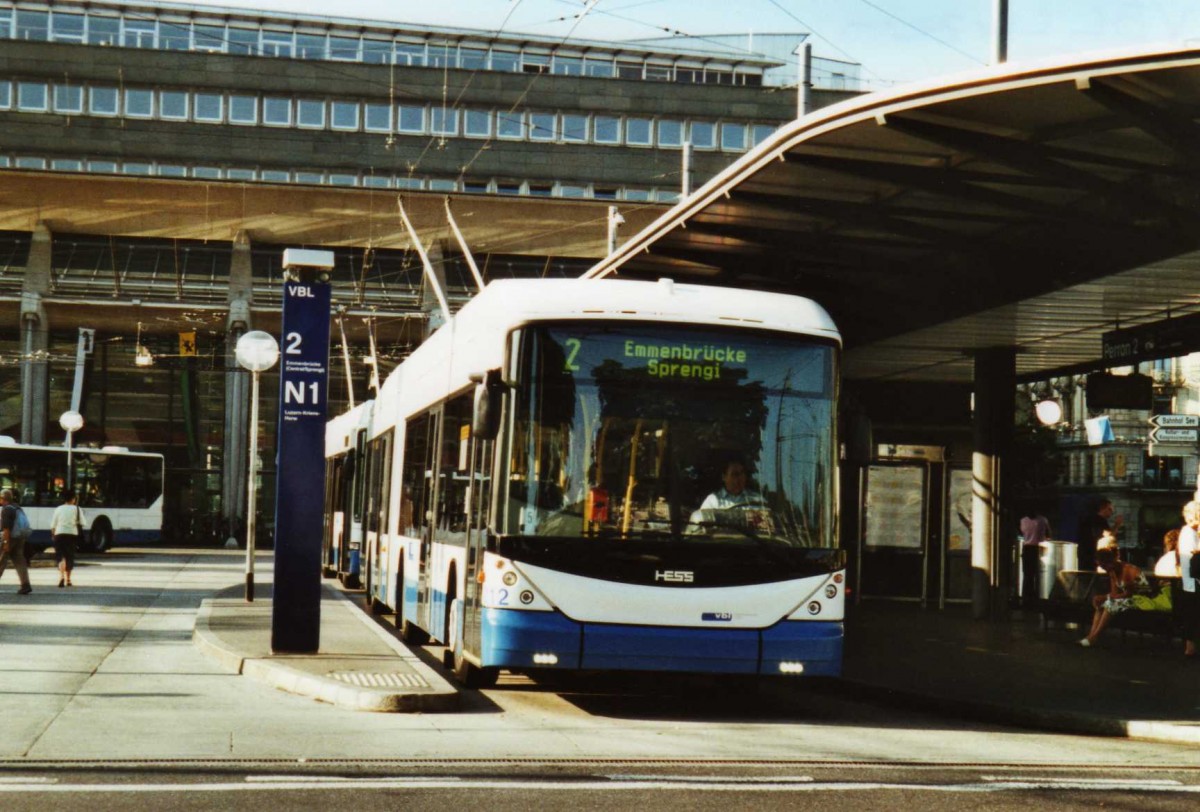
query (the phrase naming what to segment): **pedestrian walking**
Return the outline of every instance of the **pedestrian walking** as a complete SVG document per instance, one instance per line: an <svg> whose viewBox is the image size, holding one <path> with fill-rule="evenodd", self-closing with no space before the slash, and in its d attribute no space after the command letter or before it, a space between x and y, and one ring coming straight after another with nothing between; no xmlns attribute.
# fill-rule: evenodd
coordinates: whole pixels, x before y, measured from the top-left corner
<svg viewBox="0 0 1200 812"><path fill-rule="evenodd" d="M20 585L17 594L22 595L28 594L32 592L28 571L28 564L25 552L25 546L29 536L29 525L12 489L0 489L0 578L10 561L16 569Z"/></svg>
<svg viewBox="0 0 1200 812"><path fill-rule="evenodd" d="M72 586L72 573L74 568L76 551L82 531L83 523L82 513L77 503L77 494L73 491L67 491L64 495L64 501L55 511L52 517L50 530L55 553L55 559L60 573L59 588Z"/></svg>

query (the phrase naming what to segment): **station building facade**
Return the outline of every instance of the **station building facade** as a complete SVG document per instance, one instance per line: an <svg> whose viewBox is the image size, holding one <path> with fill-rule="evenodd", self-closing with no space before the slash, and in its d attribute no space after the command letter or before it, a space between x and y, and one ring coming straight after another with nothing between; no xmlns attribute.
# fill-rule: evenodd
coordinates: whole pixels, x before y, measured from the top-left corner
<svg viewBox="0 0 1200 812"><path fill-rule="evenodd" d="M283 248L322 248L335 252L330 411L370 396L369 383L388 372L438 322L424 269L396 210L404 205L453 305L469 297L473 286L463 251L448 225L452 216L485 277L578 275L609 249L617 223L630 234L796 115L797 89L780 83L790 67L775 57L702 44L595 42L168 3L0 2L0 338L0 432L30 443L61 443L58 416L70 406L80 327L96 331L83 371L83 428L74 439L83 446L114 444L166 454L166 534L175 541L213 541L238 531L244 516L248 382L233 360L232 347L243 331L278 328ZM854 95L852 66L829 61L814 76L814 107ZM265 477L272 475L274 409L272 378L265 378L262 404Z"/></svg>

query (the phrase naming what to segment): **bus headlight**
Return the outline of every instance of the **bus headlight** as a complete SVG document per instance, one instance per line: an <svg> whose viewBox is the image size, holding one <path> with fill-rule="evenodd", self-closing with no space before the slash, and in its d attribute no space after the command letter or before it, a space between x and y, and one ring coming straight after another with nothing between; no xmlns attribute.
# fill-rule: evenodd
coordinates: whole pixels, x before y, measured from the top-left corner
<svg viewBox="0 0 1200 812"><path fill-rule="evenodd" d="M804 666L802 662L787 661L779 662L779 670L781 674L802 674L804 671Z"/></svg>
<svg viewBox="0 0 1200 812"><path fill-rule="evenodd" d="M826 586L825 590L825 594L828 599L834 599L838 593L837 586L831 583Z"/></svg>
<svg viewBox="0 0 1200 812"><path fill-rule="evenodd" d="M516 584L518 580L518 577L516 573L512 571L508 571L503 574L502 579L503 583L508 586L512 586Z"/></svg>
<svg viewBox="0 0 1200 812"><path fill-rule="evenodd" d="M535 665L556 665L558 662L558 658L556 654L552 653L535 653L533 656L533 661Z"/></svg>
<svg viewBox="0 0 1200 812"><path fill-rule="evenodd" d="M817 601L813 601L809 603L807 608L809 613L812 615L816 615L820 613L822 608L820 603Z"/></svg>

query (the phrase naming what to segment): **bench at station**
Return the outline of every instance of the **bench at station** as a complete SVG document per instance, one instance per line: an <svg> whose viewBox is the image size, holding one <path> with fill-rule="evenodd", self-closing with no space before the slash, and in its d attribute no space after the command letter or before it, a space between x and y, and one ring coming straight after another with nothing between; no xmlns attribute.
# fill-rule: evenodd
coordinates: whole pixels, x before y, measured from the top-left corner
<svg viewBox="0 0 1200 812"><path fill-rule="evenodd" d="M1039 601L1038 609L1044 630L1056 624L1076 623L1084 633L1090 628L1093 615L1092 596L1108 594L1110 582L1107 573L1072 570L1064 570L1059 572L1048 598ZM1113 616L1104 634L1116 631L1155 635L1170 641L1182 637L1183 619L1179 610L1180 578L1159 576L1145 572L1148 588L1137 593L1153 599L1166 586L1171 597L1170 611L1132 608Z"/></svg>

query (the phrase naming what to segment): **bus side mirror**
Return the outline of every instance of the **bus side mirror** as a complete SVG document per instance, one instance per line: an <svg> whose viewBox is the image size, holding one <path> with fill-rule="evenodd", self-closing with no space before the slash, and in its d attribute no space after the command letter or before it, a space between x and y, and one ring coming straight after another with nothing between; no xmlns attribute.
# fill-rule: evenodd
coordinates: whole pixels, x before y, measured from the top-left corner
<svg viewBox="0 0 1200 812"><path fill-rule="evenodd" d="M472 435L482 440L494 440L499 431L504 386L499 369L471 376L471 380L476 381L471 429Z"/></svg>

